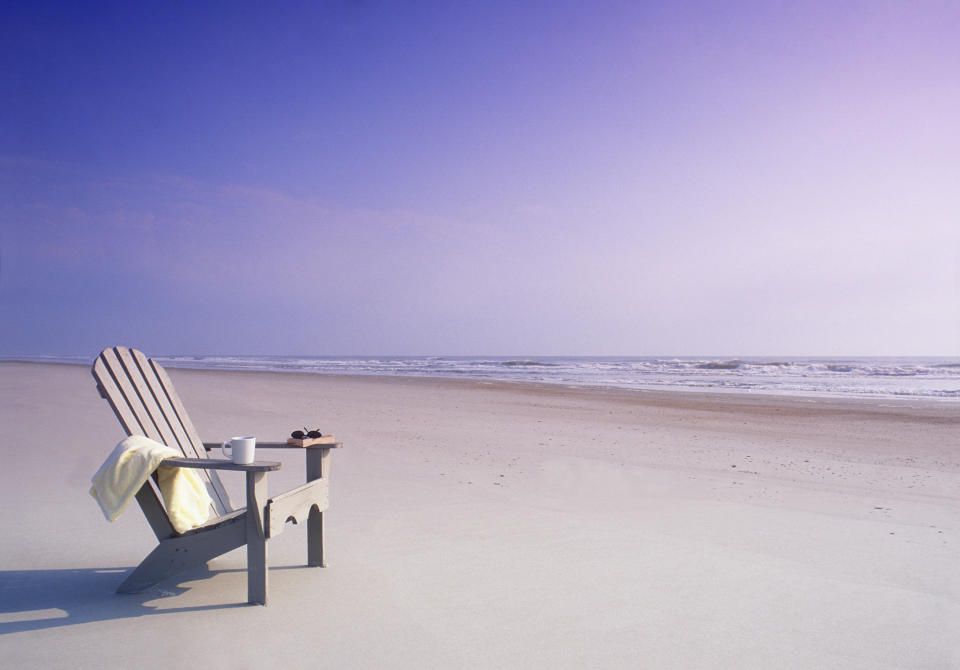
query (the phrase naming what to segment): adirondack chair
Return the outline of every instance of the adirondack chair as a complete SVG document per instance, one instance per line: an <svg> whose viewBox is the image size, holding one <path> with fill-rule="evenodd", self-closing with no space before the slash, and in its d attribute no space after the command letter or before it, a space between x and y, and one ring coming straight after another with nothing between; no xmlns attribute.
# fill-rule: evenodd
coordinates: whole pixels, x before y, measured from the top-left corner
<svg viewBox="0 0 960 670"><path fill-rule="evenodd" d="M306 484L279 495L267 498L266 473L281 468L278 462L260 461L247 465L207 457L207 451L220 447L220 443L202 443L166 371L156 362L137 350L114 346L104 350L93 363L92 372L101 396L109 402L127 435L143 435L181 451L185 457L166 459L164 464L198 469L213 500L211 518L204 525L181 534L174 530L152 478L137 493L136 498L160 544L133 571L116 590L121 593L137 593L172 576L246 544L248 602L266 605L268 588L267 540L281 533L287 521L307 524L307 565L324 567L324 547L323 512L328 508L329 450L343 445L331 442L305 447L276 443L257 442L257 449L293 449L306 451ZM219 470L244 472L246 477L246 506L235 510L218 475Z"/></svg>

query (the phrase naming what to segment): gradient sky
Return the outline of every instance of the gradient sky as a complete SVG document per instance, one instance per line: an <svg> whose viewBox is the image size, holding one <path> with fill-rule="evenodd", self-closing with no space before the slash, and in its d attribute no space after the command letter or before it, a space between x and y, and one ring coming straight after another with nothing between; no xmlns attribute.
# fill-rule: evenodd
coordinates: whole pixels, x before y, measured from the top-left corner
<svg viewBox="0 0 960 670"><path fill-rule="evenodd" d="M157 355L180 353L316 354L851 355L960 355L960 2L375 2L85 3L6 2L0 18L0 356L91 355L108 345L127 344Z"/></svg>

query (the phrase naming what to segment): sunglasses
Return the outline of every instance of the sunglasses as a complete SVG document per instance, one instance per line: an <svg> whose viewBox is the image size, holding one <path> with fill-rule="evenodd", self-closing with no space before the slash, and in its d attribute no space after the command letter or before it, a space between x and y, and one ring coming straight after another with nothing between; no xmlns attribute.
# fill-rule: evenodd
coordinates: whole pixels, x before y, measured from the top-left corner
<svg viewBox="0 0 960 670"><path fill-rule="evenodd" d="M305 427L304 430L296 430L291 433L291 437L295 439L314 438L318 438L323 437L319 429L311 430L307 430Z"/></svg>

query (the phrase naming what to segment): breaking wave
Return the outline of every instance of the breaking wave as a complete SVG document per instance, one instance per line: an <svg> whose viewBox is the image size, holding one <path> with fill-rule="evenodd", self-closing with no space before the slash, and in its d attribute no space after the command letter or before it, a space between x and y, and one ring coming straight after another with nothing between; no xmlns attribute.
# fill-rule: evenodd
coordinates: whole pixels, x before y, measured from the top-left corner
<svg viewBox="0 0 960 670"><path fill-rule="evenodd" d="M547 362L530 360L510 360L501 362L500 365L507 367L555 367L556 364Z"/></svg>

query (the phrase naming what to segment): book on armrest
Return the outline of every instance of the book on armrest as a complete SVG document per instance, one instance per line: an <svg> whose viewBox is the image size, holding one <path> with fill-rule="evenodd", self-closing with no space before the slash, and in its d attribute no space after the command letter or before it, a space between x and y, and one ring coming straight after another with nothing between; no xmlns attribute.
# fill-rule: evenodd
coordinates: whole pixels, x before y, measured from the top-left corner
<svg viewBox="0 0 960 670"><path fill-rule="evenodd" d="M304 438L302 439L288 438L285 443L290 446L303 447L307 447L317 445L323 445L328 444L333 445L335 442L335 436L331 434L332 435L325 435L319 438Z"/></svg>

